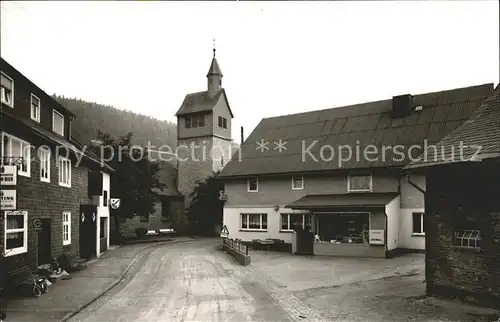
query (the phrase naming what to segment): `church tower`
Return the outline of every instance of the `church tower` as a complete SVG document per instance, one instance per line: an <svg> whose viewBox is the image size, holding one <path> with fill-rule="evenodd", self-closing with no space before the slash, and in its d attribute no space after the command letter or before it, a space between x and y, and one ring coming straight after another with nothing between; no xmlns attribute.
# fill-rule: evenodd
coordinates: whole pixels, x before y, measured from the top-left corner
<svg viewBox="0 0 500 322"><path fill-rule="evenodd" d="M178 190L184 195L186 209L191 204L190 196L195 187L198 180L202 181L222 168L230 159L236 148L232 141L231 124L233 116L222 82L223 75L216 58L216 50L214 46L212 60L207 76L207 90L186 95L182 104L176 114L177 121L178 151Z"/></svg>

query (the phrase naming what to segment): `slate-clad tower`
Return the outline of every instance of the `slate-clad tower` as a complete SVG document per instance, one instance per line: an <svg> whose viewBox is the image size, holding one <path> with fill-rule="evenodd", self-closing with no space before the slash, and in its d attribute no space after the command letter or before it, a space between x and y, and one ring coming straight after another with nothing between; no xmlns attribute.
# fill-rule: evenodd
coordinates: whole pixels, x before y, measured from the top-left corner
<svg viewBox="0 0 500 322"><path fill-rule="evenodd" d="M178 189L185 197L186 207L190 206L190 195L194 188L197 180L202 180L219 170L228 162L235 150L231 133L231 122L233 115L227 99L226 93L222 86L222 73L216 58L216 51L214 47L212 61L207 76L207 90L200 92L187 94L181 106L177 112L178 146Z"/></svg>

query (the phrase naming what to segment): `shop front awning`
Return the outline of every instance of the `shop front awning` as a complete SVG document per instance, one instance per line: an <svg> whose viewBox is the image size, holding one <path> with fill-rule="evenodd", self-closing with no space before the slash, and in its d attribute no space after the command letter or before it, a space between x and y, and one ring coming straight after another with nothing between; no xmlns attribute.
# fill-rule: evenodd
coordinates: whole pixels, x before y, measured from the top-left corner
<svg viewBox="0 0 500 322"><path fill-rule="evenodd" d="M343 194L323 194L307 195L286 206L286 208L311 210L309 209L322 209L345 208L363 208L384 207L396 197L398 196L398 193L347 193Z"/></svg>

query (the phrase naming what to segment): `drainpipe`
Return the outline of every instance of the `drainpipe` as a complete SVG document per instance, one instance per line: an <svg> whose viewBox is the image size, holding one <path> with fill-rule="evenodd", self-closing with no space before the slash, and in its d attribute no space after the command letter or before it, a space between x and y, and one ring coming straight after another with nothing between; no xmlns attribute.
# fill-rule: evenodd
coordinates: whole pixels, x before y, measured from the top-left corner
<svg viewBox="0 0 500 322"><path fill-rule="evenodd" d="M412 185L412 186L423 194L425 195L426 193L426 191L411 180L411 175L409 174L407 174L406 177L407 178L410 185Z"/></svg>

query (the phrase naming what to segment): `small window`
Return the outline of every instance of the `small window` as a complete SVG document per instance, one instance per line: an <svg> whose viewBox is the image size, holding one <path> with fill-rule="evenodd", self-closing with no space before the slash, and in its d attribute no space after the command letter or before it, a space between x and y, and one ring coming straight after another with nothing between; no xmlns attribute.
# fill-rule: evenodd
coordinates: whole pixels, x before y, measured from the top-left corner
<svg viewBox="0 0 500 322"><path fill-rule="evenodd" d="M185 119L185 127L187 128L191 128L191 118L190 116L186 116Z"/></svg>
<svg viewBox="0 0 500 322"><path fill-rule="evenodd" d="M480 248L480 244L481 238L480 230L474 229L470 229L466 230L459 230L455 231L454 242L454 246L456 246L468 248Z"/></svg>
<svg viewBox="0 0 500 322"><path fill-rule="evenodd" d="M59 170L59 185L62 186L67 187L71 187L71 160L67 158L61 157L59 157L59 164L58 162Z"/></svg>
<svg viewBox="0 0 500 322"><path fill-rule="evenodd" d="M292 179L292 189L295 190L302 190L304 187L304 183L303 176L293 176Z"/></svg>
<svg viewBox="0 0 500 322"><path fill-rule="evenodd" d="M5 257L19 254L26 253L28 248L28 220L27 211L5 211L4 219L4 223L5 243L3 252Z"/></svg>
<svg viewBox="0 0 500 322"><path fill-rule="evenodd" d="M414 213L412 214L413 218L413 235L425 235L424 224L424 214L422 213Z"/></svg>
<svg viewBox="0 0 500 322"><path fill-rule="evenodd" d="M63 245L70 245L71 243L71 213L69 212L63 212Z"/></svg>
<svg viewBox="0 0 500 322"><path fill-rule="evenodd" d="M31 144L7 133L2 133L2 157L8 158L12 158L12 162L15 162L18 166L18 175L30 177L31 159Z"/></svg>
<svg viewBox="0 0 500 322"><path fill-rule="evenodd" d="M481 233L478 221L476 216L472 214L468 214L463 212L459 212L455 214L453 223L455 227L454 232L453 241L453 245L460 247L469 248L480 249L481 237Z"/></svg>
<svg viewBox="0 0 500 322"><path fill-rule="evenodd" d="M244 230L246 229L249 230L267 230L267 214L241 214L241 224L240 228Z"/></svg>
<svg viewBox="0 0 500 322"><path fill-rule="evenodd" d="M218 119L218 126L221 128L227 129L227 119L223 117L219 116Z"/></svg>
<svg viewBox="0 0 500 322"><path fill-rule="evenodd" d="M221 162L220 160L221 164L220 162L220 168L223 168L224 166L224 156L221 156Z"/></svg>
<svg viewBox="0 0 500 322"><path fill-rule="evenodd" d="M356 192L371 191L372 189L372 176L370 175L355 175L353 176L348 176L348 191L351 192Z"/></svg>
<svg viewBox="0 0 500 322"><path fill-rule="evenodd" d="M14 107L14 101L13 103L14 95L14 82L12 78L3 73L1 73L1 88L0 86L1 91L0 96L1 94L1 102L11 107Z"/></svg>
<svg viewBox="0 0 500 322"><path fill-rule="evenodd" d="M247 182L248 187L248 192L257 192L258 190L258 178L249 178Z"/></svg>
<svg viewBox="0 0 500 322"><path fill-rule="evenodd" d="M64 116L60 113L54 110L53 111L53 126L52 128L54 132L62 136L64 136Z"/></svg>
<svg viewBox="0 0 500 322"><path fill-rule="evenodd" d="M310 230L311 226L311 215L309 214L296 214L282 213L281 216L281 231L292 231L296 228L301 228L305 230Z"/></svg>
<svg viewBox="0 0 500 322"><path fill-rule="evenodd" d="M31 94L31 119L37 121L35 122L40 122L40 99L33 94Z"/></svg>
<svg viewBox="0 0 500 322"><path fill-rule="evenodd" d="M105 189L103 192L103 207L107 207L108 205L108 193Z"/></svg>
<svg viewBox="0 0 500 322"><path fill-rule="evenodd" d="M50 182L50 158L51 152L48 148L44 147L43 147L39 149L40 159L40 180L46 182Z"/></svg>

